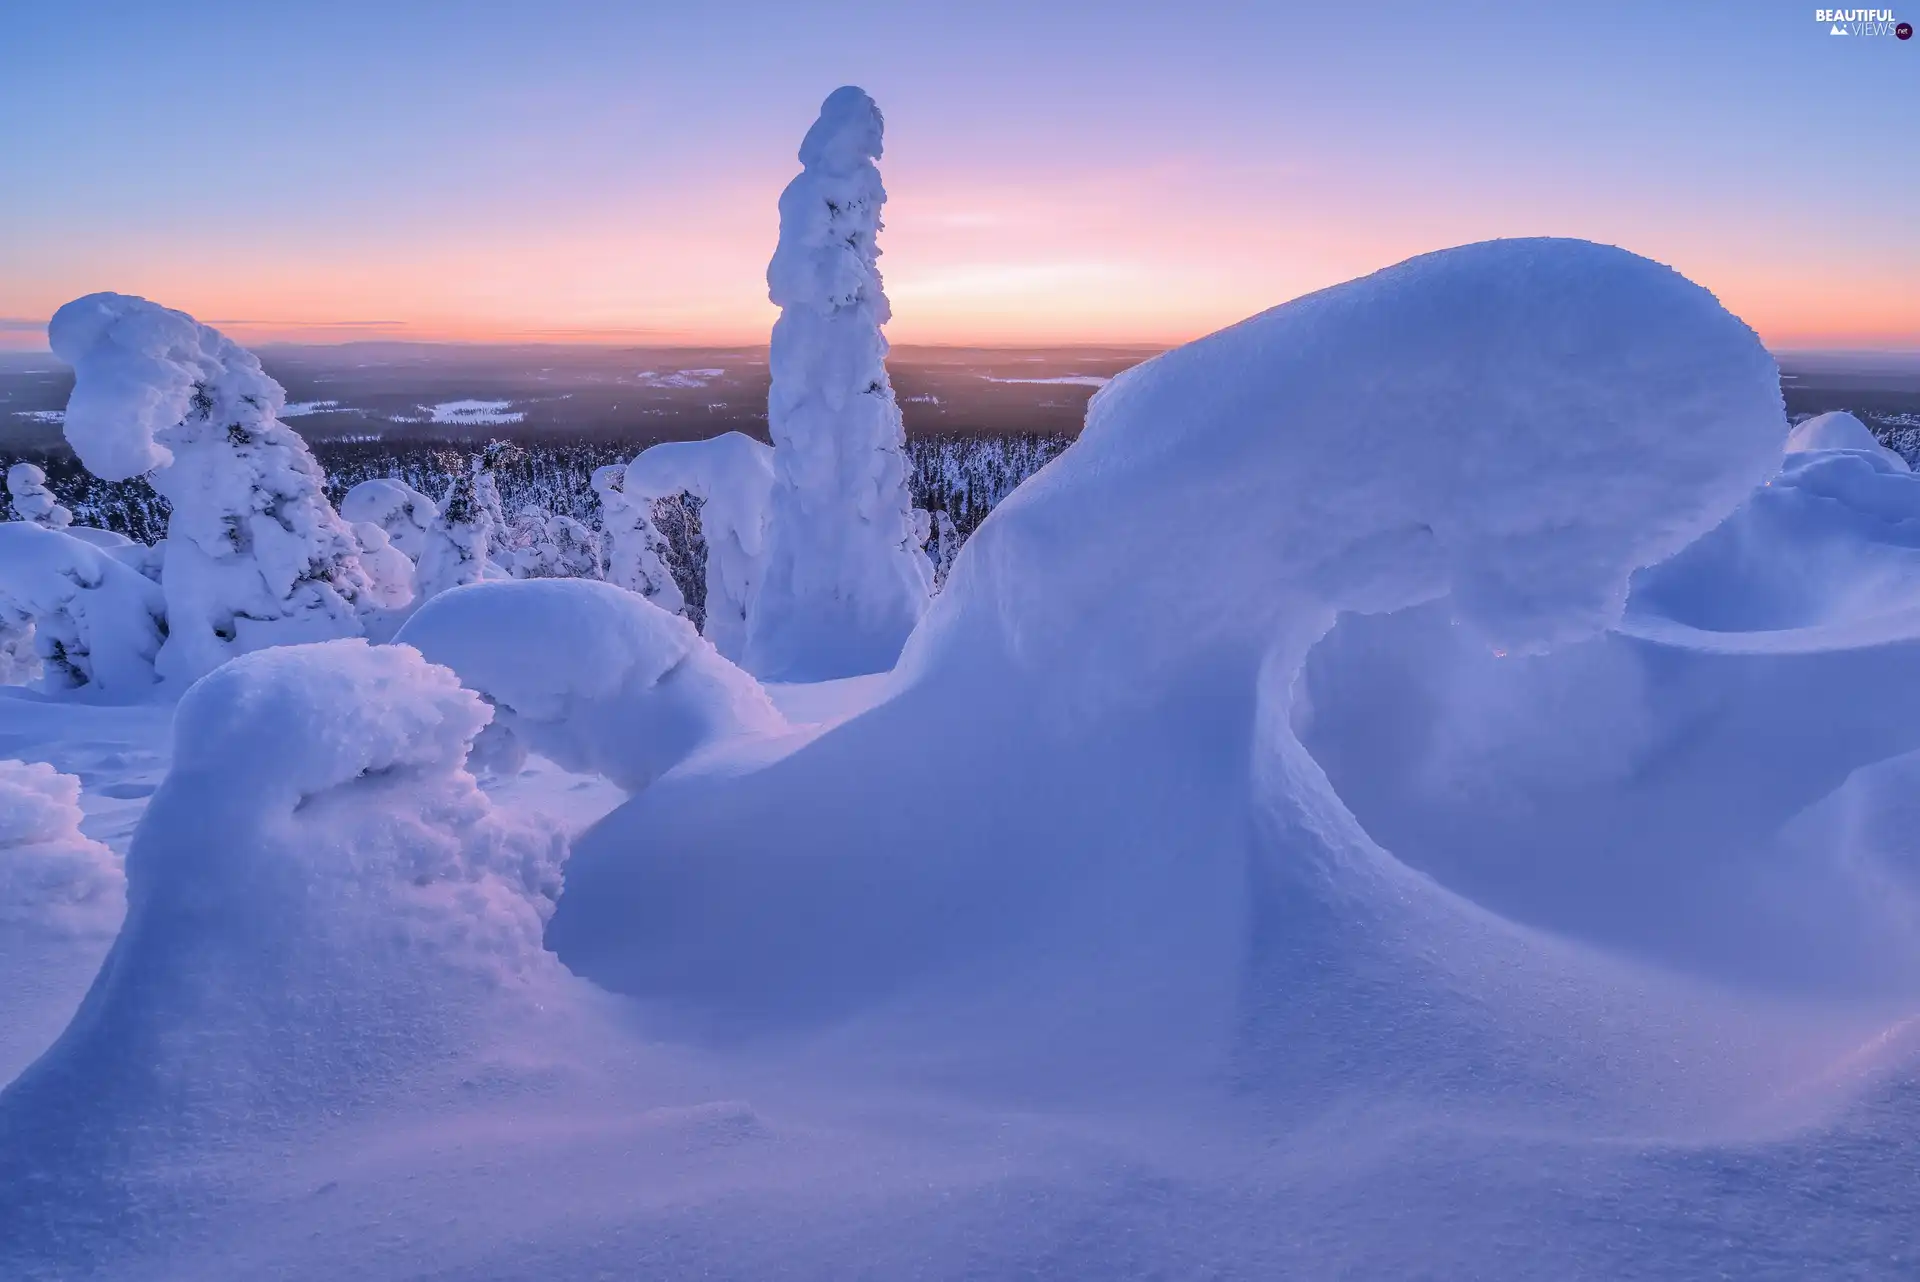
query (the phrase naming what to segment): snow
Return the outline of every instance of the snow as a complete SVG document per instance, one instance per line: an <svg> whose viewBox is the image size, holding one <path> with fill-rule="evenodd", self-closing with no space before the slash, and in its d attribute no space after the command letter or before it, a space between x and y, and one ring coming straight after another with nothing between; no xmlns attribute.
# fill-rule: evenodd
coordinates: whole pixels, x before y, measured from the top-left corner
<svg viewBox="0 0 1920 1282"><path fill-rule="evenodd" d="M1005 384L1067 385L1100 388L1111 382L1110 376L1084 375L1075 375L1044 377L1000 377L988 375L981 375L986 381Z"/></svg>
<svg viewBox="0 0 1920 1282"><path fill-rule="evenodd" d="M160 676L183 684L196 680L230 656L273 645L358 634L357 606L368 586L351 532L325 498L323 475L301 438L277 419L285 393L249 352L187 315L135 297L102 292L63 305L49 324L50 345L76 372L65 428L66 437L90 472L110 481L147 473L154 489L171 503L162 577L168 631L156 663Z"/></svg>
<svg viewBox="0 0 1920 1282"><path fill-rule="evenodd" d="M41 423L58 424L64 423L66 415L65 410L37 410L33 411L12 411L14 416Z"/></svg>
<svg viewBox="0 0 1920 1282"><path fill-rule="evenodd" d="M34 648L44 667L42 682L53 690L86 686L113 698L137 698L148 694L157 680L156 663L162 648L166 610L161 589L137 571L91 543L66 533L23 522L0 523L0 607L9 616L34 621Z"/></svg>
<svg viewBox="0 0 1920 1282"><path fill-rule="evenodd" d="M0 990L0 1085L9 1081L58 1037L95 974L119 926L124 908L124 877L118 855L80 832L79 780L43 763L0 759L0 962L8 981Z"/></svg>
<svg viewBox="0 0 1920 1282"><path fill-rule="evenodd" d="M312 416L325 413L351 412L349 407L343 407L338 400L317 400L304 402L294 402L286 404L279 414L282 419Z"/></svg>
<svg viewBox="0 0 1920 1282"><path fill-rule="evenodd" d="M765 565L749 611L744 661L748 669L774 680L823 680L890 668L932 593L932 568L920 550L908 486L904 426L885 368L886 342L880 330L891 314L877 266L884 190L874 161L881 156L883 122L878 108L862 90L849 86L830 94L799 149L803 170L782 193L780 241L768 269L769 299L782 309L771 336L768 423L775 450Z"/></svg>
<svg viewBox="0 0 1920 1282"><path fill-rule="evenodd" d="M661 389L693 389L706 387L714 380L725 375L725 370L718 368L702 368L673 371L662 373L649 370L640 372L634 376L643 386Z"/></svg>
<svg viewBox="0 0 1920 1282"><path fill-rule="evenodd" d="M429 533L440 513L434 501L397 478L377 478L358 483L342 498L340 515L350 523L372 522L385 531L391 544L416 562L425 550Z"/></svg>
<svg viewBox="0 0 1920 1282"><path fill-rule="evenodd" d="M1869 428L1852 414L1842 411L1834 411L1809 418L1795 427L1788 438L1787 453L1834 450L1862 451L1888 459L1903 470L1907 470L1907 463L1896 454L1882 446Z"/></svg>
<svg viewBox="0 0 1920 1282"><path fill-rule="evenodd" d="M22 462L8 468L6 483L16 518L50 529L64 529L72 524L72 511L61 505L46 485L46 476L43 470L34 464Z"/></svg>
<svg viewBox="0 0 1920 1282"><path fill-rule="evenodd" d="M459 400L418 407L427 417L424 421L444 425L504 425L521 422L525 419L525 412L512 410L513 402L502 400ZM421 420L396 419L393 421L417 421Z"/></svg>
<svg viewBox="0 0 1920 1282"><path fill-rule="evenodd" d="M622 488L631 501L645 504L687 493L701 499L700 527L707 546L705 636L726 659L739 662L746 648L749 610L757 598L765 559L770 497L774 481L772 450L742 433L730 432L703 441L666 442L647 448L628 465Z"/></svg>
<svg viewBox="0 0 1920 1282"><path fill-rule="evenodd" d="M678 614L686 608L683 596L666 563L669 544L654 522L653 501L628 497L626 490L626 465L612 464L595 469L590 480L601 507L601 524L605 534L605 580L641 595L668 612Z"/></svg>
<svg viewBox="0 0 1920 1282"><path fill-rule="evenodd" d="M383 610L400 610L411 604L416 595L416 570L414 562L392 544L386 532L381 526L369 521L354 523L352 528L359 550L358 559L369 580L369 594L374 605Z"/></svg>
<svg viewBox="0 0 1920 1282"><path fill-rule="evenodd" d="M1643 257L1573 240L1512 240L1445 250L1292 302L1128 371L1092 399L1086 431L979 526L890 673L760 687L672 615L609 583L497 581L444 591L387 647L351 640L246 654L202 679L178 705L169 772L127 849L129 921L68 1031L0 1097L0 1275L153 1278L852 1277L1900 1277L1910 1272L1920 906L1917 477L1846 444L1791 452L1772 359L1707 292ZM0 691L0 744L81 775L95 836L122 841L137 787L163 762L164 707L107 708ZM711 444L634 461L624 493L714 473L722 450L754 475L751 449ZM553 809L592 820L607 788L518 753L532 746L633 791L562 854Z"/></svg>
<svg viewBox="0 0 1920 1282"><path fill-rule="evenodd" d="M396 636L396 643L414 646L430 661L448 667L498 710L487 751L516 765L528 748L571 770L602 775L632 793L695 752L733 736L778 734L787 724L755 680L723 658L683 619L626 590L598 581L550 579L477 584L438 595L413 616ZM505 737L524 743L518 753Z"/></svg>

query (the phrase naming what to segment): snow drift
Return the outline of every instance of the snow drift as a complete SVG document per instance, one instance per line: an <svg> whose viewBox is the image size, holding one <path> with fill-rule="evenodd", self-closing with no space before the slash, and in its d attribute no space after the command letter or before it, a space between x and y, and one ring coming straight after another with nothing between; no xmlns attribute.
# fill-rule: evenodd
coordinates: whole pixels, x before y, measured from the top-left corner
<svg viewBox="0 0 1920 1282"><path fill-rule="evenodd" d="M129 906L125 925L84 1004L56 1045L0 1096L0 1239L16 1251L56 1241L76 1223L134 1196L142 1181L179 1179L181 1156L318 1123L445 1065L560 977L540 945L541 926L559 886L563 841L548 825L495 811L464 767L468 745L489 719L480 698L403 646L370 647L358 639L261 651L227 663L189 689L175 713L173 766L142 819L126 859Z"/></svg>
<svg viewBox="0 0 1920 1282"><path fill-rule="evenodd" d="M1752 1042L1716 1019L1666 1010L1639 1036L1632 980L1606 963L1490 918L1396 862L1361 830L1289 727L1296 673L1342 611L1383 612L1435 600L1489 651L1535 652L1590 636L1621 618L1631 574L1707 532L1779 465L1786 430L1774 364L1751 331L1678 273L1620 250L1571 241L1521 239L1432 254L1283 306L1127 372L1095 398L1081 440L1015 493L969 540L895 674L892 698L752 775L662 780L580 841L548 941L582 975L726 1024L812 1026L829 1017L911 1024L919 1052L1065 1084L1231 1072L1291 1108L1328 1092L1467 1093L1482 1107L1703 1107L1725 1083L1715 1048ZM1619 1047L1605 1071L1570 1071L1567 1045L1597 1035Z"/></svg>
<svg viewBox="0 0 1920 1282"><path fill-rule="evenodd" d="M429 661L451 669L497 710L484 737L489 759L516 768L528 748L567 768L601 775L634 793L697 750L735 736L771 734L787 726L755 680L718 654L688 621L612 584L585 580L527 580L478 584L444 593L425 605L400 631L395 642L417 648Z"/></svg>

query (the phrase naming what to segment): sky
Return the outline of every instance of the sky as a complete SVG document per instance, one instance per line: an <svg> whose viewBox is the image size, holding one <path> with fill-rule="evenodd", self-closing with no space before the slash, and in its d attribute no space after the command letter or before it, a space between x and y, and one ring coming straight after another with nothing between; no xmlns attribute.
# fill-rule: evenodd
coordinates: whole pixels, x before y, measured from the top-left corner
<svg viewBox="0 0 1920 1282"><path fill-rule="evenodd" d="M44 319L66 299L109 288L177 306L247 342L362 339L762 343L773 318L763 274L777 235L776 200L822 97L842 83L863 85L887 114L883 257L896 343L1176 342L1420 252L1494 237L1553 233L1616 243L1670 264L1710 288L1776 348L1920 349L1920 40L1835 35L1799 0L1542 3L951 3L613 3L203 2L180 0L10 0L0 51L0 346L44 348Z"/></svg>

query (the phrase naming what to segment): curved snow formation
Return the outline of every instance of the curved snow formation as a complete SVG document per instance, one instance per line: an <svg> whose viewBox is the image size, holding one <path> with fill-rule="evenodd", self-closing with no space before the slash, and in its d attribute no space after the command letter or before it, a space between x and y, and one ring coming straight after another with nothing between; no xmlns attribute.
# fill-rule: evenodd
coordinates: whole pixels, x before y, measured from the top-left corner
<svg viewBox="0 0 1920 1282"><path fill-rule="evenodd" d="M356 610L368 588L351 531L325 498L323 474L301 438L277 419L286 396L253 355L188 315L136 297L100 292L63 305L49 324L49 345L76 373L63 430L85 466L104 480L145 475L171 505L162 578L169 630L156 664L162 677L184 683L197 679L231 656L270 646L360 634Z"/></svg>
<svg viewBox="0 0 1920 1282"><path fill-rule="evenodd" d="M0 974L7 976L0 988L0 1086L7 1082L55 1039L81 1000L121 922L125 904L125 882L120 860L109 848L81 834L80 781L43 763L0 759Z"/></svg>
<svg viewBox="0 0 1920 1282"><path fill-rule="evenodd" d="M1489 651L1535 652L1590 637L1620 620L1631 574L1706 533L1779 466L1786 430L1774 364L1750 329L1676 272L1618 249L1564 240L1514 240L1430 254L1278 308L1130 370L1095 397L1082 438L1001 505L968 543L896 672L894 697L752 775L662 781L580 840L548 941L577 973L716 1021L813 1026L826 1019L912 1024L918 1053L983 1058L1073 1080L1233 1072L1285 1105L1379 1088L1472 1098L1475 1107L1667 1107L1714 1098L1725 1048L1753 1041L1684 1002L1644 1011L1617 965L1499 920L1397 862L1357 824L1289 726L1297 673L1338 615L1435 603ZM1582 1068L1569 1047L1600 1035L1619 1048L1606 1065Z"/></svg>
<svg viewBox="0 0 1920 1282"><path fill-rule="evenodd" d="M495 811L464 767L468 746L490 717L481 699L410 649L351 640L269 649L232 660L187 690L176 710L172 767L141 820L126 857L128 915L100 976L59 1041L0 1096L0 1239L29 1254L88 1217L111 1212L144 1178L175 1179L181 1155L308 1126L434 1071L561 977L539 938L559 884L565 842L549 825Z"/></svg>
<svg viewBox="0 0 1920 1282"><path fill-rule="evenodd" d="M34 646L43 666L42 684L55 690L89 686L114 699L136 698L151 691L156 682L156 659L162 649L166 616L162 590L111 553L71 533L22 522L0 523L0 603L14 616L34 621Z"/></svg>
<svg viewBox="0 0 1920 1282"><path fill-rule="evenodd" d="M1899 470L1910 470L1904 459L1881 444L1868 427L1855 416L1844 411L1834 411L1812 417L1795 426L1789 436L1786 447L1787 454L1815 451L1847 450L1864 452L1888 460Z"/></svg>
<svg viewBox="0 0 1920 1282"><path fill-rule="evenodd" d="M891 316L876 260L885 193L875 162L882 154L883 117L870 96L849 85L830 94L799 149L802 170L780 195L780 241L768 269L769 298L782 309L771 337L768 422L775 475L769 515L766 565L749 620L745 665L769 680L816 681L884 671L892 666L932 593L932 568L922 552L908 482L904 427L885 366L888 346L881 329Z"/></svg>
<svg viewBox="0 0 1920 1282"><path fill-rule="evenodd" d="M494 581L455 589L434 598L413 616L394 639L457 673L462 683L495 706L495 720L484 736L491 759L505 766L531 748L569 770L601 774L626 791L637 792L696 751L738 736L775 734L788 727L756 680L719 655L688 621L610 583L578 579Z"/></svg>
<svg viewBox="0 0 1920 1282"><path fill-rule="evenodd" d="M770 497L774 482L773 449L741 433L729 432L707 440L659 443L642 452L628 465L622 490L631 502L643 503L690 493L701 500L700 525L707 549L704 635L725 658L739 663L745 650L749 615L757 596L766 550Z"/></svg>

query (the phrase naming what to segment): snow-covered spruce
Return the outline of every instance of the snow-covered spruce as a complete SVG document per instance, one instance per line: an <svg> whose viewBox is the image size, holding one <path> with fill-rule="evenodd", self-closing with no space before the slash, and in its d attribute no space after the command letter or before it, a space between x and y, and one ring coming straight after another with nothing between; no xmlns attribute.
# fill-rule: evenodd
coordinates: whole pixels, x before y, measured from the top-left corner
<svg viewBox="0 0 1920 1282"><path fill-rule="evenodd" d="M48 327L55 354L74 367L76 380L65 418L66 437L89 470L108 480L147 474L154 488L172 504L162 576L168 631L156 665L163 678L191 682L234 655L274 645L359 634L358 610L368 586L351 531L324 497L324 478L302 439L276 419L285 394L252 354L186 314L134 297L102 292L62 306Z"/></svg>
<svg viewBox="0 0 1920 1282"><path fill-rule="evenodd" d="M605 580L640 595L670 613L681 614L687 605L667 565L668 542L655 523L652 501L632 499L625 491L627 466L621 463L599 467L591 475L591 486L600 500Z"/></svg>
<svg viewBox="0 0 1920 1282"><path fill-rule="evenodd" d="M891 315L876 262L885 192L875 162L882 154L883 117L867 93L849 85L830 94L799 149L802 171L780 196L780 240L767 272L770 299L782 309L771 338L768 424L775 450L766 564L749 619L745 666L769 679L814 680L880 671L891 667L931 595L932 569L916 538L903 421L884 366L888 347L881 328Z"/></svg>
<svg viewBox="0 0 1920 1282"><path fill-rule="evenodd" d="M414 601L417 588L415 563L392 544L385 528L371 521L360 521L351 526L358 546L361 566L368 578L370 599L379 609L391 611L404 609Z"/></svg>
<svg viewBox="0 0 1920 1282"><path fill-rule="evenodd" d="M162 588L112 553L67 532L43 528L26 522L0 523L0 618L6 621L16 644L26 622L31 622L34 651L43 667L39 679L44 689L61 690L89 686L111 697L137 697L153 687L166 629L166 609Z"/></svg>
<svg viewBox="0 0 1920 1282"><path fill-rule="evenodd" d="M476 496L477 470L455 470L449 481L431 528L427 533L417 567L417 598L423 602L451 588L481 581L486 577L497 529L489 507Z"/></svg>
<svg viewBox="0 0 1920 1282"><path fill-rule="evenodd" d="M360 482L347 491L340 504L340 515L350 523L372 522L384 530L392 546L416 563L423 555L429 534L439 513L434 501L402 480L395 478L376 478Z"/></svg>
<svg viewBox="0 0 1920 1282"><path fill-rule="evenodd" d="M565 841L545 822L494 809L464 765L471 742L491 715L479 697L405 646L371 646L359 638L262 650L230 661L185 692L174 718L172 767L144 814L126 857L129 913L103 970L59 1042L0 1096L0 1236L16 1250L62 1239L69 1217L97 1214L99 1188L122 1189L154 1160L286 1134L440 1073L566 981L541 943L542 927L559 889Z"/></svg>
<svg viewBox="0 0 1920 1282"><path fill-rule="evenodd" d="M774 484L773 450L741 433L731 432L702 441L660 443L642 452L627 467L622 489L631 502L649 505L688 493L701 500L699 526L707 548L704 637L727 659L740 664L746 648L748 620L757 596L765 556L771 491Z"/></svg>
<svg viewBox="0 0 1920 1282"><path fill-rule="evenodd" d="M537 504L522 505L508 529L502 558L513 578L599 578L601 569L601 538L584 523L563 514L556 514Z"/></svg>
<svg viewBox="0 0 1920 1282"><path fill-rule="evenodd" d="M47 487L45 471L32 463L20 463L8 468L6 482L16 519L53 529L63 529L72 524L72 512L60 503Z"/></svg>
<svg viewBox="0 0 1920 1282"><path fill-rule="evenodd" d="M773 734L788 728L756 680L718 654L688 621L612 584L585 580L553 579L477 584L437 596L413 615L395 641L416 648L430 661L449 668L496 707L496 719L481 738L485 761L514 768L529 748L568 769L601 774L626 791L637 792L693 752L733 736Z"/></svg>
<svg viewBox="0 0 1920 1282"><path fill-rule="evenodd" d="M80 781L43 763L0 759L0 971L7 979L0 987L0 1085L10 1080L55 1039L80 1001L123 917L126 885L120 859L109 848L81 834Z"/></svg>

